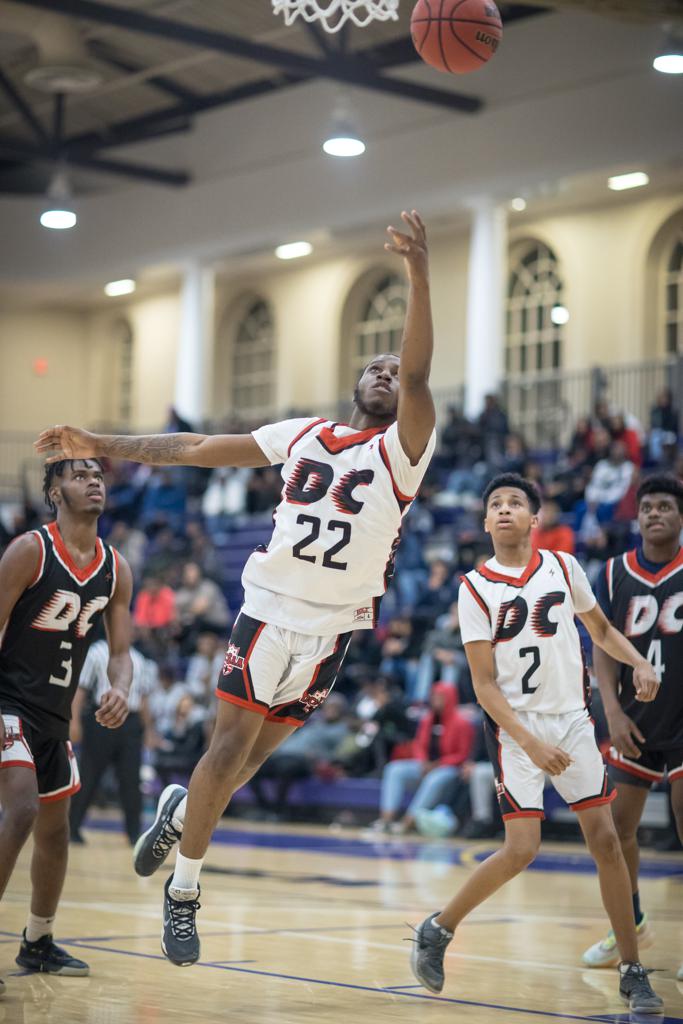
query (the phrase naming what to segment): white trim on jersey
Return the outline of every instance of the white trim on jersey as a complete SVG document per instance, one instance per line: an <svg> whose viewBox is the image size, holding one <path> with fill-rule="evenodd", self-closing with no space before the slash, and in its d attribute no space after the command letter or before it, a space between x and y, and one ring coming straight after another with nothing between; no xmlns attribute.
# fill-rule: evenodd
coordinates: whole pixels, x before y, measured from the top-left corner
<svg viewBox="0 0 683 1024"><path fill-rule="evenodd" d="M106 549L99 537L97 539L100 555L96 565L88 576L83 579L79 579L60 555L53 540L52 547L55 556L61 565L73 580L81 587L90 582L102 568L106 559Z"/></svg>
<svg viewBox="0 0 683 1024"><path fill-rule="evenodd" d="M647 570L643 569L639 572L629 564L628 556L636 551L633 549L620 556L624 567L627 573L634 579L652 589L656 589L660 585L670 579L683 568L680 558L680 552L673 561L672 566L669 572L662 576L658 576L653 579L648 579L646 574ZM637 566L637 554L635 558Z"/></svg>
<svg viewBox="0 0 683 1024"><path fill-rule="evenodd" d="M110 593L110 600L112 599L115 593L117 583L118 571L118 562L119 556L117 551L111 546L112 556L112 585Z"/></svg>
<svg viewBox="0 0 683 1024"><path fill-rule="evenodd" d="M613 589L614 559L610 558L607 563L607 581L609 598L611 603L613 600Z"/></svg>

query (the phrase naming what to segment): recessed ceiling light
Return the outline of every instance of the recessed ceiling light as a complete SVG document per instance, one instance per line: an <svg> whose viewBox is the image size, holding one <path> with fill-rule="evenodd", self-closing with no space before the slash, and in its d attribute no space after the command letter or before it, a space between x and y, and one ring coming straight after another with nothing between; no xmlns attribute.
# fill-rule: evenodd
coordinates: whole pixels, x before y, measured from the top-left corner
<svg viewBox="0 0 683 1024"><path fill-rule="evenodd" d="M609 177L607 183L609 189L616 191L626 190L634 188L646 186L649 182L649 176L644 172L631 172L625 174Z"/></svg>
<svg viewBox="0 0 683 1024"><path fill-rule="evenodd" d="M323 149L326 154L337 157L355 157L363 154L366 148L364 142L354 134L349 133L343 134L338 134L334 133L323 144Z"/></svg>
<svg viewBox="0 0 683 1024"><path fill-rule="evenodd" d="M73 210L63 209L50 209L44 211L40 217L40 223L44 227L56 230L63 230L73 228L77 222L77 216Z"/></svg>
<svg viewBox="0 0 683 1024"><path fill-rule="evenodd" d="M654 59L653 64L654 69L661 73L672 74L679 74L683 73L683 54L677 53L669 53L660 55Z"/></svg>
<svg viewBox="0 0 683 1024"><path fill-rule="evenodd" d="M303 241L298 241L279 245L275 250L275 254L279 259L286 260L295 259L309 255L313 251L313 247L309 242Z"/></svg>
<svg viewBox="0 0 683 1024"><path fill-rule="evenodd" d="M522 197L514 197L510 202L510 208L517 212L521 212L525 210L527 206L526 200Z"/></svg>
<svg viewBox="0 0 683 1024"><path fill-rule="evenodd" d="M122 279L107 283L104 288L105 294L111 297L119 296L133 293L136 289L136 282L132 279Z"/></svg>

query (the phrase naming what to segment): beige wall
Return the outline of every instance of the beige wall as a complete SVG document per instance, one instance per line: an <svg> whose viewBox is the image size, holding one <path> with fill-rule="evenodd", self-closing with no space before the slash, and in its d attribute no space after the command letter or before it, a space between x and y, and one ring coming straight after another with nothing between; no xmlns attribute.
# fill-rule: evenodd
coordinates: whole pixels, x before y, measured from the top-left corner
<svg viewBox="0 0 683 1024"><path fill-rule="evenodd" d="M134 338L132 429L154 429L162 424L173 397L180 314L179 292L168 293L79 310L18 308L0 314L0 432L15 430L33 431L44 423L65 420L92 424L115 420L118 408L112 337L117 318L128 318ZM640 360L662 354L654 284L661 259L662 226L679 210L683 221L683 192L678 195L640 199L538 219L510 217L510 243L532 236L551 245L559 259L571 318L565 330L565 365L566 369ZM328 407L337 401L345 330L350 319L347 301L355 283L374 266L396 267L396 263L373 247L362 249L354 256L316 261L314 257L261 275L222 276L217 283L216 322L219 326L212 380L212 416L229 412L230 378L230 344L245 294L257 293L272 304L278 341L276 407ZM436 346L432 378L435 389L454 389L464 378L468 234L455 232L432 237L432 285ZM48 373L37 377L31 367L35 357L48 359Z"/></svg>

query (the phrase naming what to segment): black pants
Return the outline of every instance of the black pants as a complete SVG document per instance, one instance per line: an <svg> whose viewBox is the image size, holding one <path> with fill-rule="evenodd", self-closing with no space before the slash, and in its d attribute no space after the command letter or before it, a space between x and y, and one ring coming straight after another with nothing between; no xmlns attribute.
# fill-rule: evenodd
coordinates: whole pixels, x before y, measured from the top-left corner
<svg viewBox="0 0 683 1024"><path fill-rule="evenodd" d="M135 842L141 831L142 794L140 788L140 772L142 757L143 728L139 713L133 711L119 729L107 729L96 722L93 712L89 710L82 718L82 742L79 761L82 789L72 798L70 814L70 826L72 833L79 831L106 769L111 764L118 780L120 802L124 815L126 832L131 842Z"/></svg>

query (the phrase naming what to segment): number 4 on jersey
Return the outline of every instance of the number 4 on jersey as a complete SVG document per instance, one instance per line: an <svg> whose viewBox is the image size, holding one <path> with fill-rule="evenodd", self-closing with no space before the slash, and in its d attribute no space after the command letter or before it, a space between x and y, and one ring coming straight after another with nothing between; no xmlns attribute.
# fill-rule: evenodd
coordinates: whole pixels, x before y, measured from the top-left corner
<svg viewBox="0 0 683 1024"><path fill-rule="evenodd" d="M661 684L666 667L662 660L662 656L661 639L651 640L647 653L647 658L654 670L658 683Z"/></svg>

